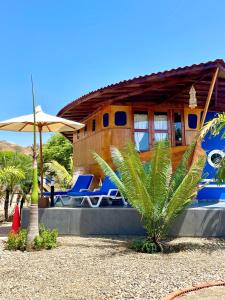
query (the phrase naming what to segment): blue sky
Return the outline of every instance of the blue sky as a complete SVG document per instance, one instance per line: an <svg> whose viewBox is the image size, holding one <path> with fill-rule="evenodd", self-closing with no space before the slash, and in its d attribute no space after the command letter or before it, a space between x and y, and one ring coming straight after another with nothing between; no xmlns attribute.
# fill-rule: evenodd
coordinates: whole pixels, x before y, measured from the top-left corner
<svg viewBox="0 0 225 300"><path fill-rule="evenodd" d="M159 0L155 1L147 0L67 0L63 1L41 0L36 1L28 0L0 1L0 36L1 40L0 53L0 121L31 112L32 106L30 76L31 72L34 78L37 103L42 105L43 110L54 115L67 103L88 92L103 86L136 76L167 69L220 58L225 59L225 1L221 0L214 1L200 0ZM18 133L0 132L0 140L4 139L23 145L32 145L32 135L25 133ZM45 141L49 136L45 135Z"/></svg>

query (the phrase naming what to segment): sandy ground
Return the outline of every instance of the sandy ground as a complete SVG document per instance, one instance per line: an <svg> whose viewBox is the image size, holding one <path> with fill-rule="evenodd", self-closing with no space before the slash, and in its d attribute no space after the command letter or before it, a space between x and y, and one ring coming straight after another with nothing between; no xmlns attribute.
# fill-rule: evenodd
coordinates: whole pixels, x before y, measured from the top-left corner
<svg viewBox="0 0 225 300"><path fill-rule="evenodd" d="M60 246L56 249L30 253L26 252L11 252L4 249L4 238L0 238L0 299L100 299L160 299L168 293L180 288L188 287L198 283L214 280L225 279L225 240L215 239L183 238L176 239L172 242L182 248L181 252L166 254L152 254L136 253L126 247L129 239L122 237L59 237ZM2 235L8 230L5 224L1 229Z"/></svg>

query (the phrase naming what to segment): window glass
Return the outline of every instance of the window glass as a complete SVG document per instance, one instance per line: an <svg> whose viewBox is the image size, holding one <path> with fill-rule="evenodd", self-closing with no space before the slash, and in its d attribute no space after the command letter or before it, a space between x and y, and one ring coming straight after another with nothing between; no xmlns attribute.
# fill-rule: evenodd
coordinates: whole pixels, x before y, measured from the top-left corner
<svg viewBox="0 0 225 300"><path fill-rule="evenodd" d="M79 139L80 135L80 130L77 130L77 139Z"/></svg>
<svg viewBox="0 0 225 300"><path fill-rule="evenodd" d="M103 127L108 127L109 125L109 114L107 113L106 112L103 116Z"/></svg>
<svg viewBox="0 0 225 300"><path fill-rule="evenodd" d="M168 130L168 117L166 112L155 112L154 115L154 129L157 130Z"/></svg>
<svg viewBox="0 0 225 300"><path fill-rule="evenodd" d="M197 127L197 123L198 119L196 114L189 114L188 117L188 125L190 129L196 129Z"/></svg>
<svg viewBox="0 0 225 300"><path fill-rule="evenodd" d="M134 137L136 148L139 151L145 151L149 150L149 133L147 132L143 132L139 131L141 132L134 132Z"/></svg>
<svg viewBox="0 0 225 300"><path fill-rule="evenodd" d="M125 126L127 122L127 119L126 112L122 111L117 111L115 114L115 125L118 126Z"/></svg>
<svg viewBox="0 0 225 300"><path fill-rule="evenodd" d="M181 113L179 112L175 112L174 115L174 120L175 136L175 145L181 145L182 143L182 128L181 117Z"/></svg>
<svg viewBox="0 0 225 300"><path fill-rule="evenodd" d="M139 112L134 114L134 129L148 129L148 113L143 112Z"/></svg>
<svg viewBox="0 0 225 300"><path fill-rule="evenodd" d="M92 131L94 132L96 129L96 120L94 120L96 119L92 120Z"/></svg>
<svg viewBox="0 0 225 300"><path fill-rule="evenodd" d="M168 133L160 132L158 132L154 134L155 140L155 142L163 140L168 140Z"/></svg>

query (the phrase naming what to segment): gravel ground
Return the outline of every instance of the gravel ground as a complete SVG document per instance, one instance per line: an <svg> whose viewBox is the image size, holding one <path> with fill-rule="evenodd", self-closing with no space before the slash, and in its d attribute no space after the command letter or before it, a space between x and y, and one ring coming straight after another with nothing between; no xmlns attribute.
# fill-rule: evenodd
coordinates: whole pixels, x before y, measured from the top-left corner
<svg viewBox="0 0 225 300"><path fill-rule="evenodd" d="M167 254L157 254L151 255L133 252L127 248L127 239L118 237L114 238L106 237L59 237L61 245L55 250L29 253L4 251L4 242L0 239L0 299L77 299L94 300L109 299L160 299L168 293L180 288L188 287L194 284L214 280L225 279L225 241L217 239L180 238L170 242L183 248L180 252Z"/></svg>
<svg viewBox="0 0 225 300"><path fill-rule="evenodd" d="M179 300L223 300L225 297L225 287L223 286L221 287L213 287L201 289L194 292L191 292L187 294L181 296L176 299Z"/></svg>

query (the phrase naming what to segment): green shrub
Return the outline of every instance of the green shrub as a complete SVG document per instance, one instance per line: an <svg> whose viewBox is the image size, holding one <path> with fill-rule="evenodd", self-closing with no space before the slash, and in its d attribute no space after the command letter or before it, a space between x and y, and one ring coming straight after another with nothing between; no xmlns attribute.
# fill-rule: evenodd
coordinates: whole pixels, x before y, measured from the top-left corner
<svg viewBox="0 0 225 300"><path fill-rule="evenodd" d="M46 229L43 225L40 225L39 230L39 236L36 236L33 242L33 249L36 250L47 249L51 249L57 247L57 243L58 231L56 230L50 230ZM26 250L27 242L27 231L26 229L22 229L16 234L10 233L7 240L6 245L6 249L9 250L19 250L24 251Z"/></svg>
<svg viewBox="0 0 225 300"><path fill-rule="evenodd" d="M18 250L25 251L26 249L27 234L27 230L26 229L22 229L16 234L10 233L7 240L6 245L6 249L11 250Z"/></svg>
<svg viewBox="0 0 225 300"><path fill-rule="evenodd" d="M39 236L35 237L33 244L34 249L36 250L47 249L51 249L57 247L57 243L58 231L56 230L50 230L46 229L43 225L40 225L39 232Z"/></svg>
<svg viewBox="0 0 225 300"><path fill-rule="evenodd" d="M156 243L147 239L143 239L141 240L133 240L130 245L130 248L138 252L150 253L154 253L162 251L161 250Z"/></svg>

